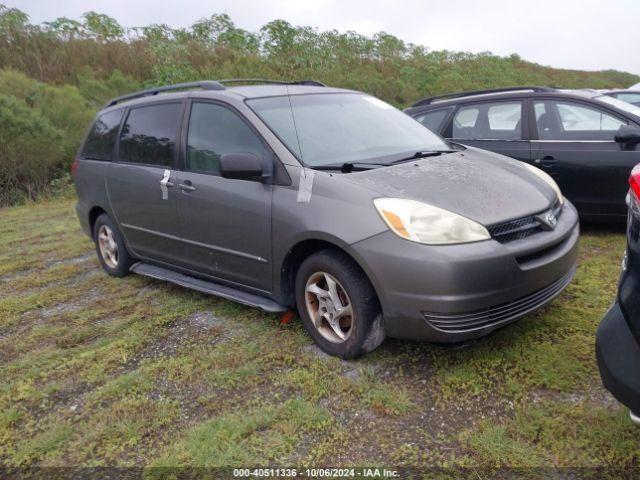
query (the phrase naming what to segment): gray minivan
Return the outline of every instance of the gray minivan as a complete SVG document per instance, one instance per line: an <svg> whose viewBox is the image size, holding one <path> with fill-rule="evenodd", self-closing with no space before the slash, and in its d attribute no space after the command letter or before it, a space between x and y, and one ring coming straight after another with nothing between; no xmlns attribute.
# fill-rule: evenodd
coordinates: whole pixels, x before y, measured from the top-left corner
<svg viewBox="0 0 640 480"><path fill-rule="evenodd" d="M84 231L94 239L100 264L109 275L122 276L132 272L168 281L273 312L297 309L307 331L324 351L349 359L377 347L385 337L458 343L486 334L546 304L568 285L576 269L579 230L577 213L549 176L532 166L496 154L447 142L402 112L380 100L360 92L332 88L310 81L291 83L267 82L258 85L226 86L221 82L207 81L156 88L113 99L97 116L72 168L78 198L77 212Z"/></svg>

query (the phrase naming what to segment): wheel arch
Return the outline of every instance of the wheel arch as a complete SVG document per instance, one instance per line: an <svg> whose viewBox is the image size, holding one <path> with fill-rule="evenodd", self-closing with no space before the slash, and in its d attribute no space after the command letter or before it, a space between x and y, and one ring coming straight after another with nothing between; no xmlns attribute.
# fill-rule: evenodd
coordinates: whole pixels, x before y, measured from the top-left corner
<svg viewBox="0 0 640 480"><path fill-rule="evenodd" d="M91 235L92 239L94 235L94 229L95 223L98 217L103 214L108 214L106 210L100 206L95 205L91 208L88 213L89 228L90 228Z"/></svg>
<svg viewBox="0 0 640 480"><path fill-rule="evenodd" d="M351 259L360 270L372 286L380 302L381 298L380 293L376 284L375 278L349 246L333 239L311 238L307 238L296 243L288 250L281 263L280 276L280 294L283 304L290 306L295 306L295 281L296 275L303 261L311 255L322 250L331 249L339 251Z"/></svg>

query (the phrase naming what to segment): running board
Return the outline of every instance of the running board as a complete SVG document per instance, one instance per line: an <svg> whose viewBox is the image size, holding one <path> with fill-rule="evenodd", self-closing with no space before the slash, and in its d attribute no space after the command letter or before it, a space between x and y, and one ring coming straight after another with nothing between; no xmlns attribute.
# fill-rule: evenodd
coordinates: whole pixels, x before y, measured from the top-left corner
<svg viewBox="0 0 640 480"><path fill-rule="evenodd" d="M282 312L287 311L288 308L268 298L258 295L246 292L235 288L205 280L200 279L164 268L141 262L137 262L129 269L137 274L160 280L164 280L181 286L226 299L242 304L257 308L269 313Z"/></svg>

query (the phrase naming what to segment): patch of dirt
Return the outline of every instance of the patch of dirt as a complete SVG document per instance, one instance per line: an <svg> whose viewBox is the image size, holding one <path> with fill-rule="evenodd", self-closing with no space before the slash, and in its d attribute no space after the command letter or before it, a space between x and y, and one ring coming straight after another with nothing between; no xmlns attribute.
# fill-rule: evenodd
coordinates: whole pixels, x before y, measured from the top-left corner
<svg viewBox="0 0 640 480"><path fill-rule="evenodd" d="M225 338L221 332L225 321L207 311L200 311L178 321L169 327L167 334L160 336L141 350L121 369L112 373L109 378L115 378L136 369L143 360L161 357L167 357L177 354L180 349L190 344L204 345L217 343ZM43 418L55 411L65 416L74 416L83 414L86 396L100 386L77 383L73 378L68 378L43 400L41 404L32 406L29 410L32 418ZM192 391L186 392L181 388L165 379L158 379L158 384L155 390L148 394L153 399L172 398L179 400L182 420L187 423L200 416L191 404L199 397ZM88 303L91 298L100 297L99 289L92 289L96 291L84 298L82 303ZM58 314L64 310L59 308Z"/></svg>
<svg viewBox="0 0 640 480"><path fill-rule="evenodd" d="M426 448L440 450L438 455L442 457L464 456L464 446L445 439L455 439L461 432L475 427L486 420L504 418L512 415L515 407L514 403L502 397L488 398L485 394L469 398L454 398L444 404L440 399L432 362L433 349L441 348L426 344L410 343L388 339L379 347L380 351L357 360L340 362L343 377L356 381L363 376L364 372L392 385L396 385L406 391L414 408L409 413L396 416L361 407L347 408L339 403L339 399L327 398L320 401L319 405L332 412L338 422L348 434L349 441L355 448L339 449L332 452L331 461L337 464L347 464L354 465L374 459L397 464L397 460L391 456L401 445L409 450L416 449L427 455ZM303 347L304 353L329 362L332 358L313 344Z"/></svg>
<svg viewBox="0 0 640 480"><path fill-rule="evenodd" d="M334 357L321 350L315 343L311 343L303 348L303 350L308 353L313 357L324 360L328 360ZM311 340L310 338L310 342L312 342Z"/></svg>
<svg viewBox="0 0 640 480"><path fill-rule="evenodd" d="M90 260L95 258L95 263L97 266L98 262L96 256L96 252L92 250L80 256L68 259L62 260L54 260L43 265L46 267L49 267L61 265L74 265L82 263Z"/></svg>
<svg viewBox="0 0 640 480"><path fill-rule="evenodd" d="M365 368L371 373L375 373L380 365L374 360L366 356L362 358L354 360L348 360L340 359L341 375L352 380L358 380L362 375ZM309 344L302 348L303 353L323 361L333 361L336 359L322 350L309 338Z"/></svg>
<svg viewBox="0 0 640 480"><path fill-rule="evenodd" d="M188 344L212 345L226 339L226 327L229 323L207 311L199 311L185 318L177 320L168 327L168 331L165 335L157 337L154 342L146 346L135 355L129 362L128 368L135 369L139 363L146 359L152 359L160 357L168 357L176 355L181 348Z"/></svg>
<svg viewBox="0 0 640 480"><path fill-rule="evenodd" d="M44 262L40 264L36 267L8 274L0 277L0 283L9 283L37 272L42 271L53 266L64 265L74 265L89 261L94 257L97 266L98 262L95 258L96 253L92 250L83 255L63 260L56 259Z"/></svg>
<svg viewBox="0 0 640 480"><path fill-rule="evenodd" d="M84 382L76 382L73 378L69 378L52 394L48 395L45 401L41 404L42 414L50 414L53 409L61 411L66 410L73 414L82 414L84 403L84 398L88 393L92 391L92 387Z"/></svg>
<svg viewBox="0 0 640 480"><path fill-rule="evenodd" d="M614 411L618 410L621 406L613 396L603 386L590 384L585 391L567 393L543 389L538 389L531 394L529 401L533 404L538 404L543 402L566 403L573 405L577 405L588 404Z"/></svg>
<svg viewBox="0 0 640 480"><path fill-rule="evenodd" d="M38 314L42 320L46 320L52 317L58 316L63 314L70 313L77 311L85 307L88 302L83 299L82 301L71 301L65 302L55 305L51 307L41 309ZM32 311L28 312L25 314L30 314L34 312Z"/></svg>

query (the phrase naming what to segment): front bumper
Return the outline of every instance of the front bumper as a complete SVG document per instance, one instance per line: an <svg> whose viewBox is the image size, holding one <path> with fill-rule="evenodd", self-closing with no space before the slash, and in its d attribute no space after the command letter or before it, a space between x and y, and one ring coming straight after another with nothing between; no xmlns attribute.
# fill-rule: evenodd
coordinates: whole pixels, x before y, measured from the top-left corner
<svg viewBox="0 0 640 480"><path fill-rule="evenodd" d="M577 212L571 203L567 202L554 230L541 232L524 239L501 244L494 240L461 245L429 246L403 240L390 232L385 232L352 245L353 253L363 267L376 288L383 311L386 332L389 337L452 343L464 341L482 336L538 308L548 302L564 289L573 275L578 256L579 226Z"/></svg>
<svg viewBox="0 0 640 480"><path fill-rule="evenodd" d="M607 313L601 322L596 334L596 358L602 381L606 389L611 392L617 400L636 413L635 418L640 414L640 375L638 375L638 369L640 365L640 348L629 328L617 301Z"/></svg>

